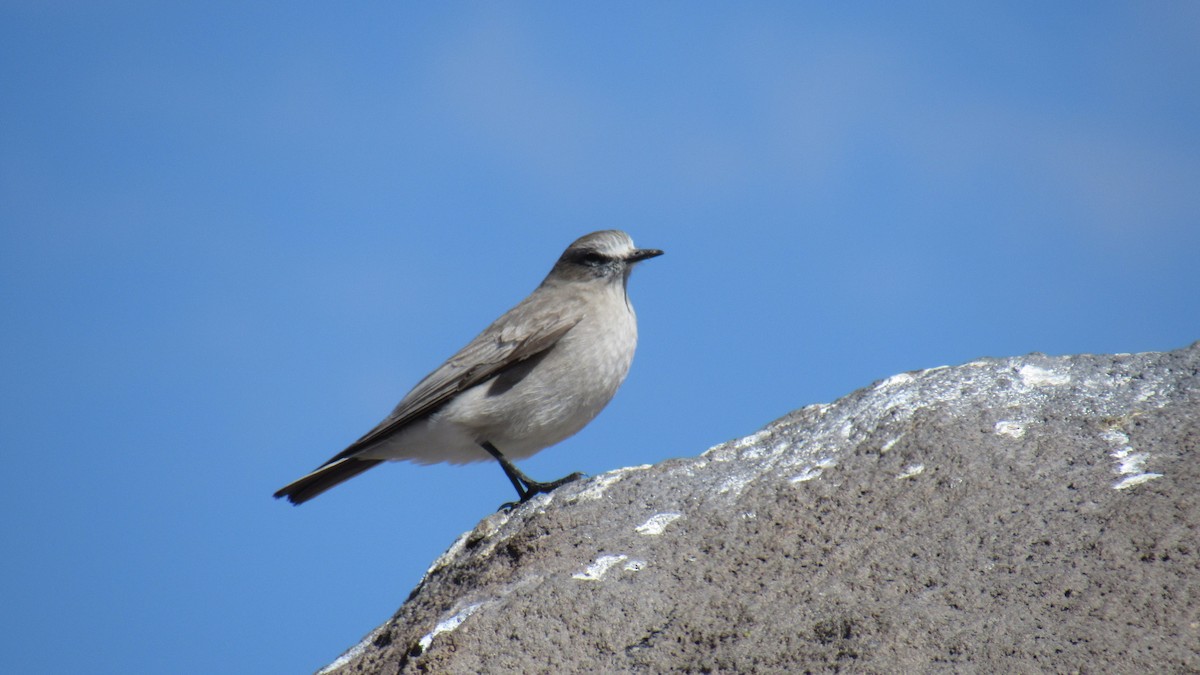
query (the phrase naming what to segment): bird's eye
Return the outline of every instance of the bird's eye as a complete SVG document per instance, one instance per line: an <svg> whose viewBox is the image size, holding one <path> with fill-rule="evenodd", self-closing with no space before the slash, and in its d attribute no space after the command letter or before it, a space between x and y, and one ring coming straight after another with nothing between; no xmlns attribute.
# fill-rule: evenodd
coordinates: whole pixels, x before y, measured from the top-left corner
<svg viewBox="0 0 1200 675"><path fill-rule="evenodd" d="M603 265L608 262L608 258L604 255L598 252L592 251L588 251L582 258L583 262L588 265L595 266Z"/></svg>

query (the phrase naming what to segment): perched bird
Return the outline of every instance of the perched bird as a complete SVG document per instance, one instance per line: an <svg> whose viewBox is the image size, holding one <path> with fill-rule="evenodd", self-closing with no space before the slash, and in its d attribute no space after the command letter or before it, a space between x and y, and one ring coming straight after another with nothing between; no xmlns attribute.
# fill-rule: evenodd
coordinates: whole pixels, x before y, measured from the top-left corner
<svg viewBox="0 0 1200 675"><path fill-rule="evenodd" d="M584 235L569 246L540 285L528 297L500 317L462 349L416 385L381 423L320 467L274 493L298 505L386 460L407 460L422 464L448 462L457 464L496 459L515 488L521 502L580 477L579 472L545 484L528 478L509 460L528 457L577 433L605 407L627 375L637 344L636 316L627 294L627 284L635 263L663 254L659 249L636 249L631 238L623 231L607 230Z"/></svg>

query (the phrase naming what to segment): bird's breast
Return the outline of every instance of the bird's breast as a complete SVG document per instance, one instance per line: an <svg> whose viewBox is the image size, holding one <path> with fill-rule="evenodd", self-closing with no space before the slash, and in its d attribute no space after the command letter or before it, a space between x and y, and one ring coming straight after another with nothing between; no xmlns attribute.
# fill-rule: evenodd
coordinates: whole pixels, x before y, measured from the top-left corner
<svg viewBox="0 0 1200 675"><path fill-rule="evenodd" d="M622 297L620 303L608 303L587 315L550 349L463 394L445 412L448 417L458 417L453 407L471 411L470 419L463 415L460 421L471 426L480 440L489 440L513 459L529 456L578 432L607 405L627 375L636 349L637 337L636 318Z"/></svg>

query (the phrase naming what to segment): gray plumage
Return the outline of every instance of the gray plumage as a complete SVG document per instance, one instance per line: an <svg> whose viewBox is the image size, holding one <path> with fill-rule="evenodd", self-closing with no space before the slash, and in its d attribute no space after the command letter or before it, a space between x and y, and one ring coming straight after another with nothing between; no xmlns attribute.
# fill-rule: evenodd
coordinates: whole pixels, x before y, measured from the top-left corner
<svg viewBox="0 0 1200 675"><path fill-rule="evenodd" d="M577 473L549 484L532 481L518 471L507 458L525 458L578 432L608 404L628 372L637 343L636 316L627 295L627 283L634 264L663 253L654 249L637 249L626 233L611 229L586 235L570 245L535 291L493 323L445 363L418 383L381 423L316 470L274 493L298 505L386 460L408 460L423 464L446 462L459 464L497 458L523 501L575 477Z"/></svg>

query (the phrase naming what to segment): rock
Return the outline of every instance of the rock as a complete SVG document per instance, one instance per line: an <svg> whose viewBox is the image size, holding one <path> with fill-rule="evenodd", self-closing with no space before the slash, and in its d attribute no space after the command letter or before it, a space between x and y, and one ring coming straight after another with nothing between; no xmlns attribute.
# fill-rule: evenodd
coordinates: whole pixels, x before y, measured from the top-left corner
<svg viewBox="0 0 1200 675"><path fill-rule="evenodd" d="M744 438L715 447L697 457L623 469L560 488L512 511L489 516L438 559L395 616L322 672L830 672L1067 672L1200 672L1200 343L1169 353L990 359L892 376L828 405L809 405Z"/></svg>

